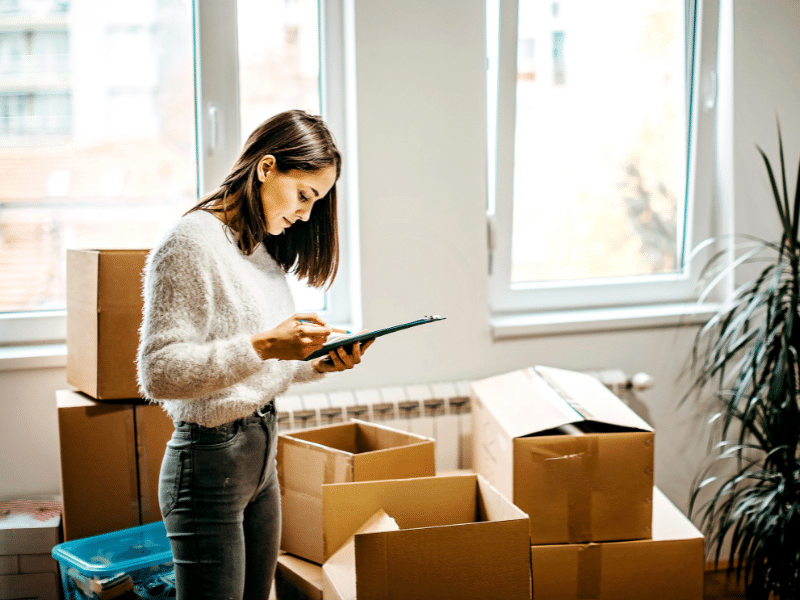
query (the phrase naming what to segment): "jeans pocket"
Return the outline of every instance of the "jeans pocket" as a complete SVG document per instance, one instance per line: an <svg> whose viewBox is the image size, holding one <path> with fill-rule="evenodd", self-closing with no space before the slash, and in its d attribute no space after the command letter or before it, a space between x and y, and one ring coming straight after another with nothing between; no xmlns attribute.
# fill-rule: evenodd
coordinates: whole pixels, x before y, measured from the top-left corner
<svg viewBox="0 0 800 600"><path fill-rule="evenodd" d="M192 444L193 448L201 450L210 450L226 448L234 444L242 433L242 429L236 421L228 424L213 428L209 428L198 426Z"/></svg>
<svg viewBox="0 0 800 600"><path fill-rule="evenodd" d="M164 457L162 461L158 489L158 499L162 517L165 519L176 506L183 476L186 451L167 446Z"/></svg>

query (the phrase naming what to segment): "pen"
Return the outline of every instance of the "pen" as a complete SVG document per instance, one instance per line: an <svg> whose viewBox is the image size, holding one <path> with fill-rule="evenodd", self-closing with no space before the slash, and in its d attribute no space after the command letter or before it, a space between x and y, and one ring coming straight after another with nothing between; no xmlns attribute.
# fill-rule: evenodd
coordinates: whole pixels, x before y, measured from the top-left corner
<svg viewBox="0 0 800 600"><path fill-rule="evenodd" d="M351 332L347 330L331 327L332 331L338 333L346 334L350 334ZM301 323L304 323L316 325L313 321L301 319L297 320Z"/></svg>

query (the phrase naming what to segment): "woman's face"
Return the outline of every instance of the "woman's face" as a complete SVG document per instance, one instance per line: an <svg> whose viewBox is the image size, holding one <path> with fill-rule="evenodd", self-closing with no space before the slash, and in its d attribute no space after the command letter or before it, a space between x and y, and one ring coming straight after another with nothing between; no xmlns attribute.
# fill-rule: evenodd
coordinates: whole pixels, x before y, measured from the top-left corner
<svg viewBox="0 0 800 600"><path fill-rule="evenodd" d="M308 221L315 202L327 196L336 181L336 169L334 165L315 171L290 170L286 172L279 172L275 165L275 158L271 155L267 155L258 163L258 177L261 182L261 197L266 217L268 234L278 236L298 220Z"/></svg>

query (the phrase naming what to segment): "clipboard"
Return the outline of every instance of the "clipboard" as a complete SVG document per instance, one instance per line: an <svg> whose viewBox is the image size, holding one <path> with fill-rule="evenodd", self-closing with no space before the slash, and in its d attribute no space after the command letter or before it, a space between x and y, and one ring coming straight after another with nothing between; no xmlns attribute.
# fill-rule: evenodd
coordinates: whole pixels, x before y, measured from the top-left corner
<svg viewBox="0 0 800 600"><path fill-rule="evenodd" d="M402 330L437 321L443 320L446 318L436 315L431 316L426 316L420 319L413 321L367 332L353 335L349 335L337 338L327 343L320 349L312 353L303 360L311 360L323 356L327 356L330 351L342 346L349 346L355 343L369 340Z"/></svg>

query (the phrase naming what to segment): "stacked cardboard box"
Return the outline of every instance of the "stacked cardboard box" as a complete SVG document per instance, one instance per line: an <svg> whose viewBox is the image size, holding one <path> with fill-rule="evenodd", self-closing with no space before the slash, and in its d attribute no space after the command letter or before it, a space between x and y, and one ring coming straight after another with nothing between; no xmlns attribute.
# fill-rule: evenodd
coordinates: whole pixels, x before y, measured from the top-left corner
<svg viewBox="0 0 800 600"><path fill-rule="evenodd" d="M398 597L407 599L438 598L473 599L491 597L530 599L530 541L528 516L504 497L482 477L475 474L435 475L435 451L433 439L358 420L347 423L282 434L279 438L278 465L283 511L283 550L289 553L280 557L277 574L279 598L307 597L337 600ZM294 596L285 590L286 586L296 592Z"/></svg>
<svg viewBox="0 0 800 600"><path fill-rule="evenodd" d="M595 378L582 373L538 366L474 382L473 408L474 456L475 468L531 517L533 597L567 599L589 598L625 600L644 597L702 599L704 552L702 534L654 486L654 433L652 428Z"/></svg>
<svg viewBox="0 0 800 600"><path fill-rule="evenodd" d="M160 465L167 443L172 434L173 425L160 406L142 403L119 403L99 402L83 393L72 390L58 390L56 394L60 442L64 537L65 541L97 535L161 520L157 494Z"/></svg>
<svg viewBox="0 0 800 600"><path fill-rule="evenodd" d="M96 400L122 400L139 398L135 362L139 338L138 334L142 318L143 300L141 289L147 250L81 250L69 249L67 253L67 382Z"/></svg>
<svg viewBox="0 0 800 600"><path fill-rule="evenodd" d="M58 565L51 555L52 548L60 542L59 532L60 518L57 514L50 515L48 511L37 511L37 502L29 502L33 510L9 510L7 514L0 514L0 600L12 599L33 598L44 600L59 600L60 590L58 578Z"/></svg>
<svg viewBox="0 0 800 600"><path fill-rule="evenodd" d="M78 390L59 390L56 394L60 437L64 541L105 533L161 520L157 497L158 475L164 450L173 430L172 422L159 406L146 404L139 396L135 364L143 306L141 287L147 250L67 250L67 381Z"/></svg>

